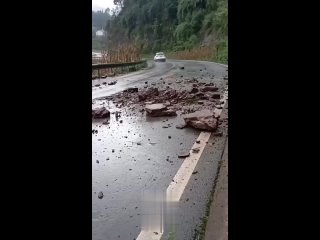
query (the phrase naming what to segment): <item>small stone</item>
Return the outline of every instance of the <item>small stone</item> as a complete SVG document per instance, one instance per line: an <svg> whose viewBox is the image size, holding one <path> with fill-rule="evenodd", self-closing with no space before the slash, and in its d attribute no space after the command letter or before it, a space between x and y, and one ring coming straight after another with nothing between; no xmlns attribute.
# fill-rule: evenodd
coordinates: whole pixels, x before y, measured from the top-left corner
<svg viewBox="0 0 320 240"><path fill-rule="evenodd" d="M102 199L104 195L102 191L101 190L98 194L98 198L101 199Z"/></svg>
<svg viewBox="0 0 320 240"><path fill-rule="evenodd" d="M171 139L171 136L168 136L168 139Z"/></svg>
<svg viewBox="0 0 320 240"><path fill-rule="evenodd" d="M222 96L218 93L214 93L213 95L212 93L212 98L215 99L220 99L221 97Z"/></svg>
<svg viewBox="0 0 320 240"><path fill-rule="evenodd" d="M182 152L178 154L178 157L181 158L185 158L189 156L190 156L190 152Z"/></svg>
<svg viewBox="0 0 320 240"><path fill-rule="evenodd" d="M123 120L118 121L121 123L123 123Z"/></svg>
<svg viewBox="0 0 320 240"><path fill-rule="evenodd" d="M118 82L115 81L111 81L113 82L109 82L108 85L114 85Z"/></svg>
<svg viewBox="0 0 320 240"><path fill-rule="evenodd" d="M133 88L129 88L128 87L127 92L131 93L138 92L138 88L136 87L131 87Z"/></svg>
<svg viewBox="0 0 320 240"><path fill-rule="evenodd" d="M196 149L192 149L193 154L194 153L197 153L201 150L198 148L194 148Z"/></svg>
<svg viewBox="0 0 320 240"><path fill-rule="evenodd" d="M223 136L223 132L219 131L217 132L216 133L215 131L214 136L220 137Z"/></svg>
<svg viewBox="0 0 320 240"><path fill-rule="evenodd" d="M145 84L148 84L147 80L146 82L145 80Z"/></svg>
<svg viewBox="0 0 320 240"><path fill-rule="evenodd" d="M200 142L200 140L196 140L196 143L199 144Z"/></svg>
<svg viewBox="0 0 320 240"><path fill-rule="evenodd" d="M114 153L114 151L116 150L112 149L112 153Z"/></svg>
<svg viewBox="0 0 320 240"><path fill-rule="evenodd" d="M198 173L198 171L195 171L191 173L193 174L193 175Z"/></svg>
<svg viewBox="0 0 320 240"><path fill-rule="evenodd" d="M95 160L97 161L95 162L99 164L99 160Z"/></svg>
<svg viewBox="0 0 320 240"><path fill-rule="evenodd" d="M176 125L177 130L178 129L182 129L186 127L186 125L187 124L184 123Z"/></svg>
<svg viewBox="0 0 320 240"><path fill-rule="evenodd" d="M200 90L199 89L195 87L193 88L192 89L189 93L196 93Z"/></svg>

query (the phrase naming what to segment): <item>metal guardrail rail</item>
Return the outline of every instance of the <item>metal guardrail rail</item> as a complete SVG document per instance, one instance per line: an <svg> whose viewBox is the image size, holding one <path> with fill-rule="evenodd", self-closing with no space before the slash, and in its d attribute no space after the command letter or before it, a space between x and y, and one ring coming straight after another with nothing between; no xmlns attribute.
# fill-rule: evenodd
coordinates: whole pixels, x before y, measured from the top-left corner
<svg viewBox="0 0 320 240"><path fill-rule="evenodd" d="M108 63L92 64L92 70L97 70L101 69L112 68L125 67L137 65L144 64L146 64L147 60L143 60L135 62L119 63Z"/></svg>

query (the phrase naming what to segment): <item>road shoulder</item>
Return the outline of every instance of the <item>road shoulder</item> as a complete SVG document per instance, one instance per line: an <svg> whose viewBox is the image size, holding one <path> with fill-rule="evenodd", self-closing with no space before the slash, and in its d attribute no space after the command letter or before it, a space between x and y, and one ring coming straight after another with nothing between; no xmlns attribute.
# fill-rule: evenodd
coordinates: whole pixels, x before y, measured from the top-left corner
<svg viewBox="0 0 320 240"><path fill-rule="evenodd" d="M205 240L228 240L228 139L227 139L225 148L223 156L217 184L215 193L214 194L212 203L210 207L210 212L208 221L206 227L205 236Z"/></svg>

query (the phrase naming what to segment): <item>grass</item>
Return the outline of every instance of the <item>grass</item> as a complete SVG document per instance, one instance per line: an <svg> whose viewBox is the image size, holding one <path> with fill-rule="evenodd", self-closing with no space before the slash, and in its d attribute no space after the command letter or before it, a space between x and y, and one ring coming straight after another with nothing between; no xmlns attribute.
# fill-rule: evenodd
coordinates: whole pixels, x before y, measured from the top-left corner
<svg viewBox="0 0 320 240"><path fill-rule="evenodd" d="M191 60L208 61L212 61L225 64L228 64L228 47L227 42L222 42L219 46L219 47L212 46L200 47L195 47L189 50L183 50L179 51L171 52L170 51L166 54L168 58L172 59L183 60Z"/></svg>
<svg viewBox="0 0 320 240"><path fill-rule="evenodd" d="M197 47L189 50L185 50L173 52L169 52L167 55L168 58L176 59L181 60L205 60L210 61L214 55L215 53L215 49L212 47Z"/></svg>
<svg viewBox="0 0 320 240"><path fill-rule="evenodd" d="M102 39L96 38L92 38L92 49L98 50L101 51L104 47L104 41Z"/></svg>

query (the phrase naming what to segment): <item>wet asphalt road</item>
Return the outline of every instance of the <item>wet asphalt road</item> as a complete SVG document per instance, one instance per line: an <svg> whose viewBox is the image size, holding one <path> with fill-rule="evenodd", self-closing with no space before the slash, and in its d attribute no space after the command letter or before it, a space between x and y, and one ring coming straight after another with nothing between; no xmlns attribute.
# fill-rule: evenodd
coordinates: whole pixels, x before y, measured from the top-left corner
<svg viewBox="0 0 320 240"><path fill-rule="evenodd" d="M122 123L116 120L115 115L111 113L110 124L103 126L102 121L94 120L92 124L92 129L97 129L98 133L92 135L92 240L111 240L116 239L131 240L137 238L141 230L143 220L146 215L142 198L143 193L165 192L182 163L184 159L178 158L178 153L182 151L189 151L199 135L200 131L188 128L184 129L176 129L175 124L182 122L182 117L167 117L149 118L136 110L128 108L117 109L111 101L95 101L94 106L103 105L113 113L120 110ZM169 231L174 232L175 240L192 240L196 229L202 223L201 219L205 213L207 203L224 147L228 127L223 127L224 134L221 138L211 136L195 170L199 172L191 177L179 203L165 215L164 226L164 233L161 239L168 239ZM138 87L142 90L145 86L163 88L170 82L170 87L180 89L184 87L179 82L183 79L189 79L196 77L206 82L213 82L222 89L225 87L225 82L222 78L227 74L226 67L207 62L187 61L168 61L164 63L157 63L148 69L121 76L93 81L93 86L99 83L117 80L117 84L91 88L93 99L114 94L124 90L129 87ZM98 195L100 191L105 195L99 200ZM186 69L179 69L182 64Z"/></svg>

